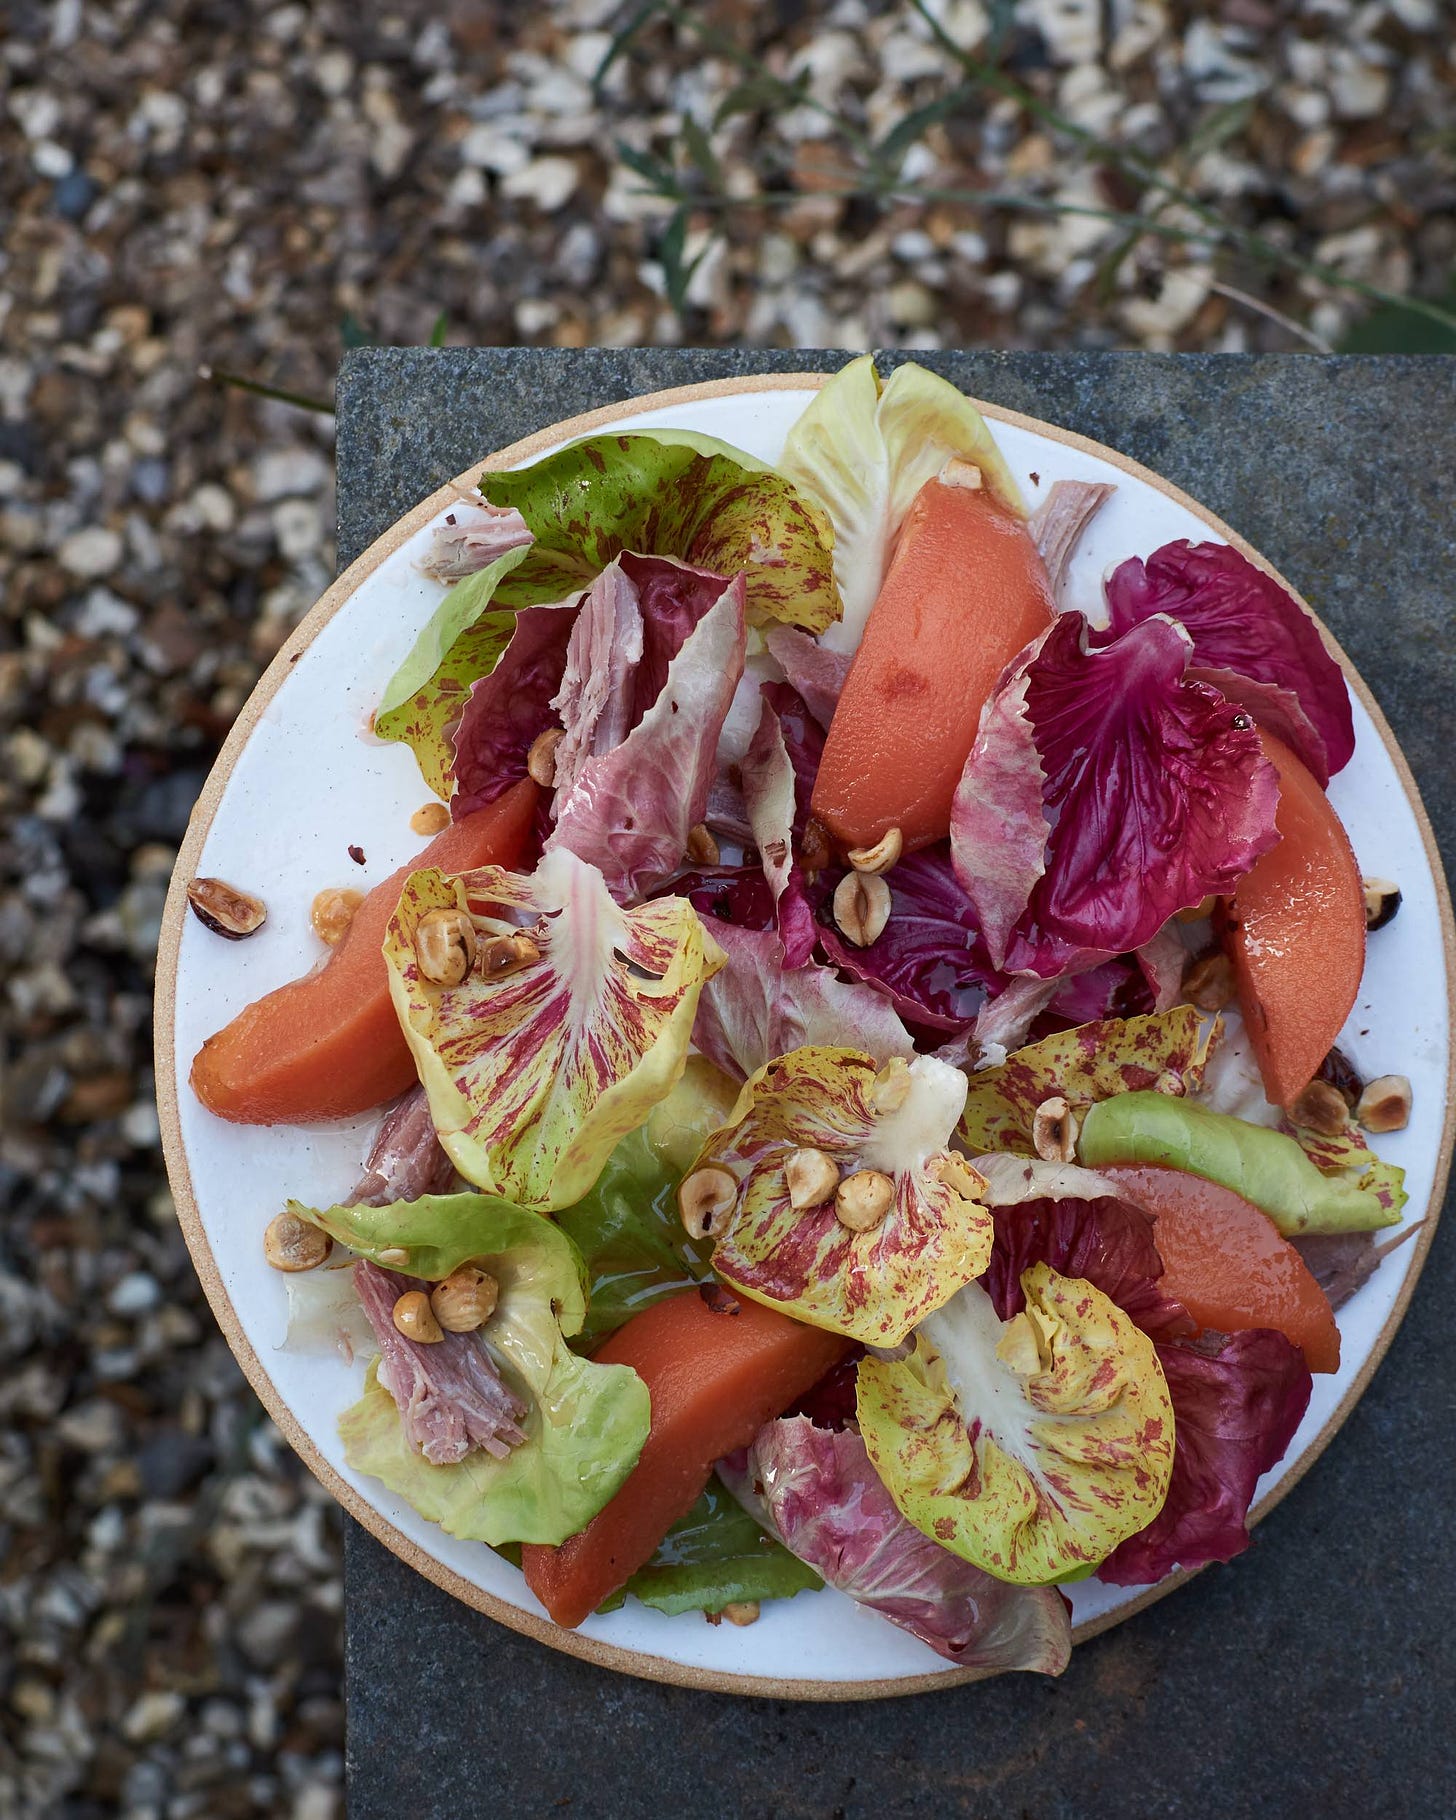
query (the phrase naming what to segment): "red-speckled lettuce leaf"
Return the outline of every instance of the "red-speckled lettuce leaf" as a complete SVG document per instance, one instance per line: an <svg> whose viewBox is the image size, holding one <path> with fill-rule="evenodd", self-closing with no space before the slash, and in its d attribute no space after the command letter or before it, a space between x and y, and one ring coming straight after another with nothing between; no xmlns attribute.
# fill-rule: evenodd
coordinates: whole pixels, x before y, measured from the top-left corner
<svg viewBox="0 0 1456 1820"><path fill-rule="evenodd" d="M1193 639L1192 673L1205 677L1297 752L1322 784L1347 764L1354 751L1352 712L1344 676L1307 612L1274 578L1229 545L1178 541L1162 547L1144 561L1134 558L1121 564L1105 583L1112 635L1121 635L1155 614L1166 614L1182 624Z"/></svg>
<svg viewBox="0 0 1456 1820"><path fill-rule="evenodd" d="M1013 1052L1000 1067L982 1070L972 1077L959 1135L970 1151L1006 1151L1028 1156L1034 1154L1032 1135L1035 1110L1044 1100L1060 1094L1080 1119L1090 1105L1119 1094L1152 1090L1167 1075L1189 1093L1199 1086L1209 1041L1197 1009L1184 1004L1164 1013L1097 1021L1050 1035Z"/></svg>
<svg viewBox="0 0 1456 1820"><path fill-rule="evenodd" d="M957 793L950 836L955 863L996 964L1004 970L1053 978L1150 942L1172 914L1231 887L1274 842L1277 781L1249 717L1209 685L1186 676L1192 640L1177 624L1161 615L1144 621L1111 644L1094 648L1082 615L1067 612L1020 657L989 702ZM1040 875L1026 808L1039 769L1041 798ZM998 858L997 819L1004 820L1014 865ZM1020 698L1025 711L1002 712L1002 703ZM1008 920L1023 887L1027 894L1013 924Z"/></svg>
<svg viewBox="0 0 1456 1820"><path fill-rule="evenodd" d="M788 967L800 967L811 957L818 933L797 850L824 739L798 695L787 684L763 684L759 720L740 767L743 796L760 865L773 895L777 925Z"/></svg>
<svg viewBox="0 0 1456 1820"><path fill-rule="evenodd" d="M1056 1589L1016 1587L994 1578L936 1544L902 1516L875 1472L859 1434L818 1428L804 1415L767 1423L747 1451L719 1464L719 1476L767 1529L829 1584L919 1638L942 1657L961 1666L1060 1674L1070 1659L1070 1624L1067 1603Z"/></svg>
<svg viewBox="0 0 1456 1820"><path fill-rule="evenodd" d="M882 1070L869 1054L843 1048L803 1047L773 1060L746 1082L729 1123L706 1143L698 1163L726 1168L739 1184L736 1204L715 1225L714 1269L736 1288L799 1319L872 1345L896 1346L915 1324L983 1271L990 1251L991 1217L978 1200L980 1179L948 1149L965 1096L965 1076L932 1056L890 1061ZM832 1198L812 1209L792 1208L785 1164L802 1148L823 1151L845 1177L863 1170L883 1173L893 1182L894 1198L879 1226L853 1232L839 1221Z"/></svg>

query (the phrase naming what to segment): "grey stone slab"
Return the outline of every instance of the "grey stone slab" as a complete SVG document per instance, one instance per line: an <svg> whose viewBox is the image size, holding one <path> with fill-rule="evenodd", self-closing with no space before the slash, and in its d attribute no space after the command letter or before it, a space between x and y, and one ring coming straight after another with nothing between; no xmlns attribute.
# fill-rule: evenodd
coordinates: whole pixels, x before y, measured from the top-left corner
<svg viewBox="0 0 1456 1820"><path fill-rule="evenodd" d="M1456 1369L1444 1314L1456 1292L1456 1246L1440 1234L1408 1320L1338 1440L1258 1531L1250 1551L1080 1650L1059 1682L1017 1676L909 1700L822 1707L695 1693L608 1675L517 1636L447 1599L351 1524L346 1525L350 1812L355 1820L411 1815L760 1816L777 1820L963 1815L979 1820L1123 1820L1141 1816L1424 1820L1456 1811L1456 1598L1451 1431ZM974 394L1070 427L1128 452L1187 488L1265 551L1311 599L1355 658L1403 740L1446 853L1456 850L1456 759L1447 706L1456 687L1452 505L1456 460L1456 360L949 354L922 357ZM621 396L736 371L835 366L841 354L488 350L474 353L366 352L349 356L340 384L342 548L352 555L409 504L478 455L551 421Z"/></svg>

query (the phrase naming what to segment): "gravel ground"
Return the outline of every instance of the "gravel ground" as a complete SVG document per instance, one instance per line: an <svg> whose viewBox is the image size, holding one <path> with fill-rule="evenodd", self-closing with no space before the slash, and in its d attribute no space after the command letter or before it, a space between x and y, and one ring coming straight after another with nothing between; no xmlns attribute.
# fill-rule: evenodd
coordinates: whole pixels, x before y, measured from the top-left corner
<svg viewBox="0 0 1456 1820"><path fill-rule="evenodd" d="M1440 295L1456 241L1456 60L1441 0L1028 1L1000 9L999 69L1036 101L983 85L953 96L961 71L912 5L743 0L655 11L594 93L590 80L631 8L606 0L268 7L239 0L11 0L0 52L0 801L0 962L5 1068L0 1123L0 1599L0 1816L334 1816L341 1808L338 1537L332 1511L259 1412L213 1327L189 1267L160 1164L149 1061L151 964L166 881L194 794L255 676L332 573L330 420L200 379L205 366L327 399L341 340L567 344L740 340L781 345L1289 347L1344 338L1362 300L1288 268L1289 255L1393 291ZM1246 238L1219 251L1079 213L1013 211L978 199L1007 192L1187 229L1213 206ZM991 20L976 0L939 0L930 9L959 45L988 48ZM1158 201L1130 157L1173 178L1187 194ZM1282 249L1282 269L1250 256L1250 232ZM867 160L896 197L868 195Z"/></svg>

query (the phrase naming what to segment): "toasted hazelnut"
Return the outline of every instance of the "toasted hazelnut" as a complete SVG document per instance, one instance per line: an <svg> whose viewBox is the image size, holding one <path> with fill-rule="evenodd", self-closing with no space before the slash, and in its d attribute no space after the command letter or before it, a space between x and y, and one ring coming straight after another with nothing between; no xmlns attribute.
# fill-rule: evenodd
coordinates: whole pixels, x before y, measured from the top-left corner
<svg viewBox="0 0 1456 1820"><path fill-rule="evenodd" d="M397 1299L392 1310L393 1325L404 1337L422 1344L431 1344L443 1341L443 1331L432 1309L429 1296L421 1290L407 1291Z"/></svg>
<svg viewBox="0 0 1456 1820"><path fill-rule="evenodd" d="M869 1097L872 1111L878 1116L888 1116L903 1107L910 1095L912 1083L909 1065L904 1057L893 1057L878 1071Z"/></svg>
<svg viewBox="0 0 1456 1820"><path fill-rule="evenodd" d="M523 933L494 937L484 944L480 952L480 971L485 978L494 980L506 977L539 960L541 950L531 937Z"/></svg>
<svg viewBox="0 0 1456 1820"><path fill-rule="evenodd" d="M527 759L528 775L539 785L546 788L554 787L555 779L556 751L565 736L565 729L552 727L538 735L528 750Z"/></svg>
<svg viewBox="0 0 1456 1820"><path fill-rule="evenodd" d="M746 1627L758 1621L761 1611L760 1602L755 1600L729 1602L722 1608L721 1616L731 1624L738 1627Z"/></svg>
<svg viewBox="0 0 1456 1820"><path fill-rule="evenodd" d="M1355 1107L1355 1118L1366 1130L1376 1133L1390 1132L1406 1128L1409 1121L1412 1101L1411 1085L1407 1077L1391 1074L1378 1077L1367 1084Z"/></svg>
<svg viewBox="0 0 1456 1820"><path fill-rule="evenodd" d="M705 823L698 823L690 829L687 838L685 856L690 863L698 865L718 865L720 858L719 844Z"/></svg>
<svg viewBox="0 0 1456 1820"><path fill-rule="evenodd" d="M1160 1073L1155 1081L1153 1090L1171 1097L1185 1097L1187 1090L1186 1082L1182 1074L1175 1070L1165 1070Z"/></svg>
<svg viewBox="0 0 1456 1820"><path fill-rule="evenodd" d="M457 1333L473 1332L485 1324L495 1311L499 1297L499 1285L495 1278L474 1266L466 1265L458 1268L435 1286L429 1297L431 1309L440 1327L445 1331Z"/></svg>
<svg viewBox="0 0 1456 1820"><path fill-rule="evenodd" d="M953 1152L946 1152L931 1161L929 1168L934 1177L953 1192L968 1200L978 1200L987 1187L986 1179L965 1157Z"/></svg>
<svg viewBox="0 0 1456 1820"><path fill-rule="evenodd" d="M983 476L981 468L976 464L959 457L952 457L945 462L937 476L941 485L979 491L983 489Z"/></svg>
<svg viewBox="0 0 1456 1820"><path fill-rule="evenodd" d="M840 1172L837 1164L823 1151L812 1147L793 1151L785 1163L785 1174L791 1208L799 1212L821 1207L833 1198L840 1181Z"/></svg>
<svg viewBox="0 0 1456 1820"><path fill-rule="evenodd" d="M332 1248L332 1239L316 1227L292 1213L286 1211L277 1215L269 1222L264 1234L264 1252L268 1264L279 1271L293 1273L310 1270L322 1264L328 1257Z"/></svg>
<svg viewBox="0 0 1456 1820"><path fill-rule="evenodd" d="M188 900L197 918L211 931L232 941L244 939L256 933L266 920L267 910L262 900L218 878L195 878L187 888Z"/></svg>
<svg viewBox="0 0 1456 1820"><path fill-rule="evenodd" d="M726 1168L710 1165L694 1171L684 1178L678 1188L677 1198L682 1225L691 1238L702 1239L713 1235L736 1204L738 1193L737 1180Z"/></svg>
<svg viewBox="0 0 1456 1820"><path fill-rule="evenodd" d="M1227 1007L1237 995L1232 963L1227 955L1220 950L1214 949L1195 959L1183 974L1182 993L1185 1001L1204 1011L1213 1012Z"/></svg>
<svg viewBox="0 0 1456 1820"><path fill-rule="evenodd" d="M891 901L889 888L880 876L850 870L835 888L832 903L835 922L847 940L861 949L870 946L884 930L890 913Z"/></svg>
<svg viewBox="0 0 1456 1820"><path fill-rule="evenodd" d="M1175 913L1175 920L1181 923L1192 923L1210 918L1218 902L1218 896L1211 894L1206 896L1196 905L1186 908Z"/></svg>
<svg viewBox="0 0 1456 1820"><path fill-rule="evenodd" d="M412 814L409 826L416 835L431 837L443 831L450 821L450 812L446 805L438 801L433 801L423 805Z"/></svg>
<svg viewBox="0 0 1456 1820"><path fill-rule="evenodd" d="M868 847L852 849L846 855L850 865L856 872L877 875L888 872L900 859L903 849L903 839L899 827L891 827L877 842Z"/></svg>
<svg viewBox="0 0 1456 1820"><path fill-rule="evenodd" d="M894 1202L895 1188L892 1178L883 1172L868 1169L856 1172L841 1181L835 1196L835 1212L840 1223L852 1232L862 1233L874 1230L883 1222Z"/></svg>
<svg viewBox="0 0 1456 1820"><path fill-rule="evenodd" d="M1335 1086L1324 1080L1316 1078L1295 1098L1288 1108L1290 1118L1294 1124L1327 1136L1336 1136L1347 1130L1351 1110L1344 1097Z"/></svg>
<svg viewBox="0 0 1456 1820"><path fill-rule="evenodd" d="M1075 1158L1075 1149L1079 1126L1075 1115L1066 1099L1059 1095L1048 1098L1037 1107L1033 1121L1033 1145L1037 1155L1044 1160L1061 1163L1071 1163Z"/></svg>
<svg viewBox="0 0 1456 1820"><path fill-rule="evenodd" d="M476 937L473 924L467 913L457 908L439 908L426 913L417 924L414 937L414 947L420 973L427 981L444 986L459 985L469 973L476 957Z"/></svg>
<svg viewBox="0 0 1456 1820"><path fill-rule="evenodd" d="M310 920L315 933L329 946L337 945L347 932L363 896L359 890L349 888L329 887L316 894L311 905Z"/></svg>
<svg viewBox="0 0 1456 1820"><path fill-rule="evenodd" d="M833 856L832 844L827 830L819 820L811 815L806 822L800 839L799 861L807 873L817 873L829 864Z"/></svg>
<svg viewBox="0 0 1456 1820"><path fill-rule="evenodd" d="M1353 1111L1365 1084L1348 1055L1337 1045L1329 1051L1317 1071L1317 1078L1328 1083L1340 1093L1349 1109Z"/></svg>
<svg viewBox="0 0 1456 1820"><path fill-rule="evenodd" d="M1400 888L1394 882L1381 878L1368 878L1362 880L1365 914L1367 931L1372 932L1384 927L1393 920L1400 908L1402 900Z"/></svg>
<svg viewBox="0 0 1456 1820"><path fill-rule="evenodd" d="M377 1254L377 1261L383 1268L402 1269L408 1265L410 1256L408 1249L404 1247L394 1246L381 1249Z"/></svg>

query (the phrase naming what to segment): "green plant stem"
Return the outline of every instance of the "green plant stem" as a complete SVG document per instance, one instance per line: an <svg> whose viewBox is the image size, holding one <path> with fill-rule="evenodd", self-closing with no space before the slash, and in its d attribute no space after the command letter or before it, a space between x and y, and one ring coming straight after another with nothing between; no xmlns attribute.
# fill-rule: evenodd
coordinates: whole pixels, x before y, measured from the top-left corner
<svg viewBox="0 0 1456 1820"><path fill-rule="evenodd" d="M240 390L315 413L332 415L335 409L334 402L271 386L227 370L205 365L198 367L198 378L227 387Z"/></svg>

